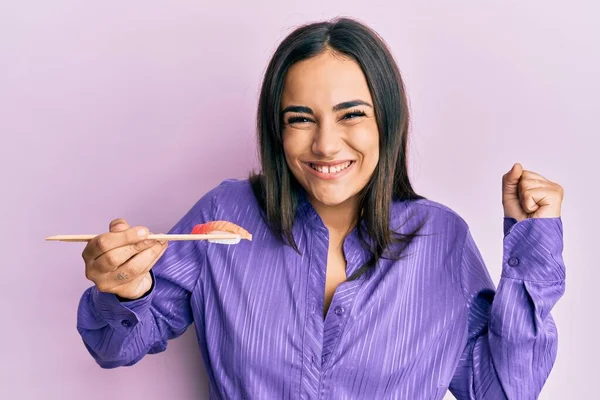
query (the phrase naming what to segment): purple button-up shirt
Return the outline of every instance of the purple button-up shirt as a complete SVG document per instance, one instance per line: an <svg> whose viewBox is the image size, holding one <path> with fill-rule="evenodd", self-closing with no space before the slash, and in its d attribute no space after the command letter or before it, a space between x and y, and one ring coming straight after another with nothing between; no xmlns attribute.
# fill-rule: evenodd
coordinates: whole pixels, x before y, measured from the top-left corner
<svg viewBox="0 0 600 400"><path fill-rule="evenodd" d="M391 224L401 233L410 233L423 218L429 217L422 233L405 250L406 257L396 261L384 259L357 280L343 282L337 287L325 319L323 315L328 241L328 230L305 197L300 201L293 232L302 255L282 243L271 233L260 215L260 209L247 180L227 180L202 197L169 233L189 233L194 225L213 220L228 220L252 232L254 240L228 245L197 241L173 241L152 269L154 283L149 295L134 301L120 302L115 295L100 292L93 286L83 294L78 311L78 329L91 355L104 369L134 364L148 353L165 351L168 340L181 335L193 322L209 379L210 399L442 399L448 389L459 399L535 399L538 395L553 366L557 350L557 332L550 311L566 288L561 218L504 219L502 277L496 290L466 222L454 211L440 203L424 199L393 202ZM370 256L360 245L355 229L343 242L347 277L357 270Z"/></svg>

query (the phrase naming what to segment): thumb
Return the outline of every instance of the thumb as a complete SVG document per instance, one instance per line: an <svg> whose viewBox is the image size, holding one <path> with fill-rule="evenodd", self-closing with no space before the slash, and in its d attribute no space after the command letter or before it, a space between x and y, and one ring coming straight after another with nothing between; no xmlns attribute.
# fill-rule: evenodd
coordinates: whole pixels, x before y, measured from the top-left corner
<svg viewBox="0 0 600 400"><path fill-rule="evenodd" d="M511 169L508 173L504 175L504 184L507 185L514 185L518 184L523 171L522 165L519 163L515 163Z"/></svg>
<svg viewBox="0 0 600 400"><path fill-rule="evenodd" d="M109 227L109 231L112 232L118 232L123 231L129 228L129 226L126 220L121 218L119 218L110 222Z"/></svg>

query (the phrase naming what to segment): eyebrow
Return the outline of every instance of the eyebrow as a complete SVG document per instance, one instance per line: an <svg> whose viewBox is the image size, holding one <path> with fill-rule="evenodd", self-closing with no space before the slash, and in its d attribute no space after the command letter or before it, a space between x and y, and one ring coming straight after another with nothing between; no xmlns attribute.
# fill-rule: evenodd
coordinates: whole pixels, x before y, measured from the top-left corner
<svg viewBox="0 0 600 400"><path fill-rule="evenodd" d="M336 112L342 110L354 107L361 105L367 106L372 108L371 104L365 101L361 100L352 100L350 101L342 102L332 107L332 111ZM282 109L281 116L287 112L292 112L309 114L314 115L313 111L310 107L302 106L292 105Z"/></svg>

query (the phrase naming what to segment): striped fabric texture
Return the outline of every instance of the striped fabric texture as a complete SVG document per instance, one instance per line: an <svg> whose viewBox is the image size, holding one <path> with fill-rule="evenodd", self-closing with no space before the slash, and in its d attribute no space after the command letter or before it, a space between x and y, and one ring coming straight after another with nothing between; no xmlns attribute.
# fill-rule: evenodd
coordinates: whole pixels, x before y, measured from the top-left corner
<svg viewBox="0 0 600 400"><path fill-rule="evenodd" d="M563 243L562 218L504 219L502 277L496 289L466 222L449 207L427 199L400 201L392 205L391 226L401 233L409 233L426 217L422 235L405 248L402 260L384 259L357 280L342 282L337 288L327 314L323 313L328 242L328 230L305 196L299 204L293 232L301 254L282 244L266 226L248 180L226 180L203 196L169 232L189 233L195 224L222 219L238 224L253 234L253 240L228 245L197 241L173 241L152 270L153 286L147 297L122 303L112 294L99 292L95 286L85 291L79 304L77 326L86 348L103 369L134 365L147 354L164 351L169 340L180 336L193 322L210 385L210 399L442 399L448 390L458 399L536 399L550 372L557 354L557 329L549 312L565 291L565 267L562 257ZM367 261L370 255L360 244L356 229L343 242L347 277Z"/></svg>

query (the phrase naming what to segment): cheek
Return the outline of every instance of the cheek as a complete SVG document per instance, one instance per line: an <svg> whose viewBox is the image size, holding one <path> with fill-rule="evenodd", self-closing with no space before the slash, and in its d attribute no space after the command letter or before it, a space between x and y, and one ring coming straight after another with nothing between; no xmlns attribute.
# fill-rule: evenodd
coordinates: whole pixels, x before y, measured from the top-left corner
<svg viewBox="0 0 600 400"><path fill-rule="evenodd" d="M282 140L284 155L287 164L291 171L296 171L298 168L297 161L298 157L302 154L301 148L301 144L298 140L298 136L291 134L284 134Z"/></svg>
<svg viewBox="0 0 600 400"><path fill-rule="evenodd" d="M379 134L376 127L362 132L359 141L356 143L360 143L359 151L362 155L365 166L371 169L374 169L378 162L379 158Z"/></svg>
<svg viewBox="0 0 600 400"><path fill-rule="evenodd" d="M377 145L376 145L368 149L367 154L364 154L365 160L364 169L366 169L366 171L364 171L370 175L374 172L374 171L378 164L379 158L379 150Z"/></svg>
<svg viewBox="0 0 600 400"><path fill-rule="evenodd" d="M292 139L290 136L284 133L282 140L283 144L283 149L286 160L291 161L294 155L294 147L295 149L294 143Z"/></svg>
<svg viewBox="0 0 600 400"><path fill-rule="evenodd" d="M377 164L379 159L379 144L378 140L377 140L374 145L373 150L373 156L375 164Z"/></svg>
<svg viewBox="0 0 600 400"><path fill-rule="evenodd" d="M301 155L306 152L307 146L310 146L310 136L305 132L290 130L289 132L285 132L282 139L283 143L283 148L285 155L288 160L292 162Z"/></svg>

